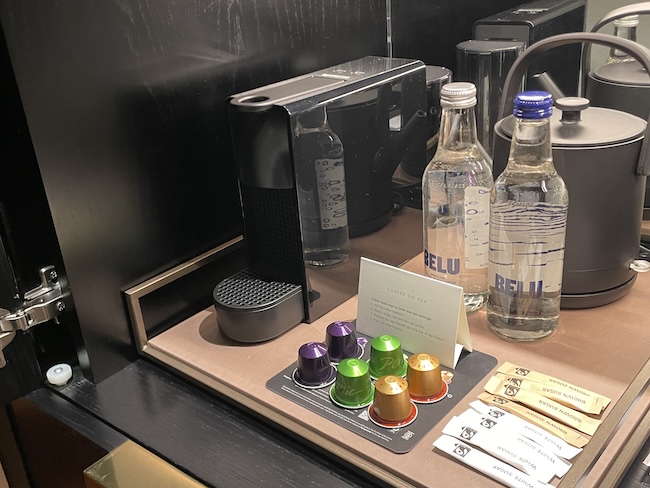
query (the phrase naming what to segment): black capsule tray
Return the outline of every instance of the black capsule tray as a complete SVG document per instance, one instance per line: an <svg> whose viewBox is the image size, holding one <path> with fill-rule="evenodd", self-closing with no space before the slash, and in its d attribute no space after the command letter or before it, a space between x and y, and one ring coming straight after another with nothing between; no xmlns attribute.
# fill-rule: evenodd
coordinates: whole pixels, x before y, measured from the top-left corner
<svg viewBox="0 0 650 488"><path fill-rule="evenodd" d="M448 395L436 403L427 404L417 403L418 414L413 423L401 428L385 428L376 424L370 419L368 408L354 409L341 408L332 402L329 395L331 386L317 389L309 389L299 386L293 381L292 376L296 368L296 363L292 364L266 382L268 389L329 420L396 453L407 453L464 397L497 365L497 359L478 351L468 353L464 351L455 369L442 367L443 372L448 371L454 375L448 385ZM368 337L359 336L359 343L363 345L369 343ZM367 360L369 356L369 346L364 348L363 360ZM407 356L411 353L405 352Z"/></svg>

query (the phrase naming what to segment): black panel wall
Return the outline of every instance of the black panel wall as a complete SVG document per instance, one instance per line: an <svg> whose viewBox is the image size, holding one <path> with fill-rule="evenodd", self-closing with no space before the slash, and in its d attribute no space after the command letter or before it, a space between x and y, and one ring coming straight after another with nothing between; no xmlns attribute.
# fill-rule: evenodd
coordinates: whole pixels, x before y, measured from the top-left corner
<svg viewBox="0 0 650 488"><path fill-rule="evenodd" d="M241 234L241 216L224 101L228 95L366 55L387 55L386 30L387 0L201 0L144 2L140 0L61 0L53 3L34 0L0 0L0 19L33 147L24 149L25 157L36 157L47 200L41 207L51 214L72 295L91 368L87 373L99 382L137 357L121 291ZM470 38L473 21L523 2L508 0L485 2L438 0L392 0L394 56L421 59L429 64L452 66L456 42ZM172 313L188 305L186 295L176 304L165 303Z"/></svg>
<svg viewBox="0 0 650 488"><path fill-rule="evenodd" d="M224 103L227 95L366 55L386 55L386 0L202 0L145 2L138 0L61 0L53 3L34 0L0 0L0 19L38 163L95 381L101 381L136 357L121 291L241 233L241 217Z"/></svg>

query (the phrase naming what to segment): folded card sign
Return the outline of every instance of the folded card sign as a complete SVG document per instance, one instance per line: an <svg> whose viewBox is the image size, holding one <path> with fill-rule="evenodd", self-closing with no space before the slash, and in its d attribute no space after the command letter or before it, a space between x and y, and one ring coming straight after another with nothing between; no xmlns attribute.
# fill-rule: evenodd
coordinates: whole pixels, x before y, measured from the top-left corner
<svg viewBox="0 0 650 488"><path fill-rule="evenodd" d="M365 258L361 258L358 297L357 330L361 333L373 337L388 333L399 338L404 349L413 353L427 353L435 355L444 366L455 368L463 348L472 351L471 341L461 287L444 283L421 275Z"/></svg>

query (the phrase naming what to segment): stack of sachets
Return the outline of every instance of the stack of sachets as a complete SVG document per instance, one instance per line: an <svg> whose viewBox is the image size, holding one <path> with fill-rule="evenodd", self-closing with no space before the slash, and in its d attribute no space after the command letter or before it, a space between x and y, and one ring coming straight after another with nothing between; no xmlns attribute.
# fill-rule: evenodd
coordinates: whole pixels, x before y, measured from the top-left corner
<svg viewBox="0 0 650 488"><path fill-rule="evenodd" d="M506 363L498 368L498 373L489 379L485 387L486 392L478 396L480 400L469 404L472 408L455 417L444 427L442 436L433 443L435 447L479 471L511 487L545 487L555 477L561 478L571 466L570 460L579 453L601 423L600 416L611 400L606 397L553 377L511 364Z"/></svg>

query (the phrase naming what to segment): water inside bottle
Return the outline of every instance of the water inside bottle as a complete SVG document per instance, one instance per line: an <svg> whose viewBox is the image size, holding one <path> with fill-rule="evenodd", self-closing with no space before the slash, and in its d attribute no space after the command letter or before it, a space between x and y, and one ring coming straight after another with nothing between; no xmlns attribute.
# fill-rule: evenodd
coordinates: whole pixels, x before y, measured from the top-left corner
<svg viewBox="0 0 650 488"><path fill-rule="evenodd" d="M550 335L555 329L559 320L565 233L567 214L566 195L557 176L541 177L534 181L529 174L519 178L510 175L505 183L496 182L497 198L501 195L501 201L491 204L490 225L489 273L488 278L490 297L487 308L487 316L491 328L502 337L521 341L534 340Z"/></svg>

